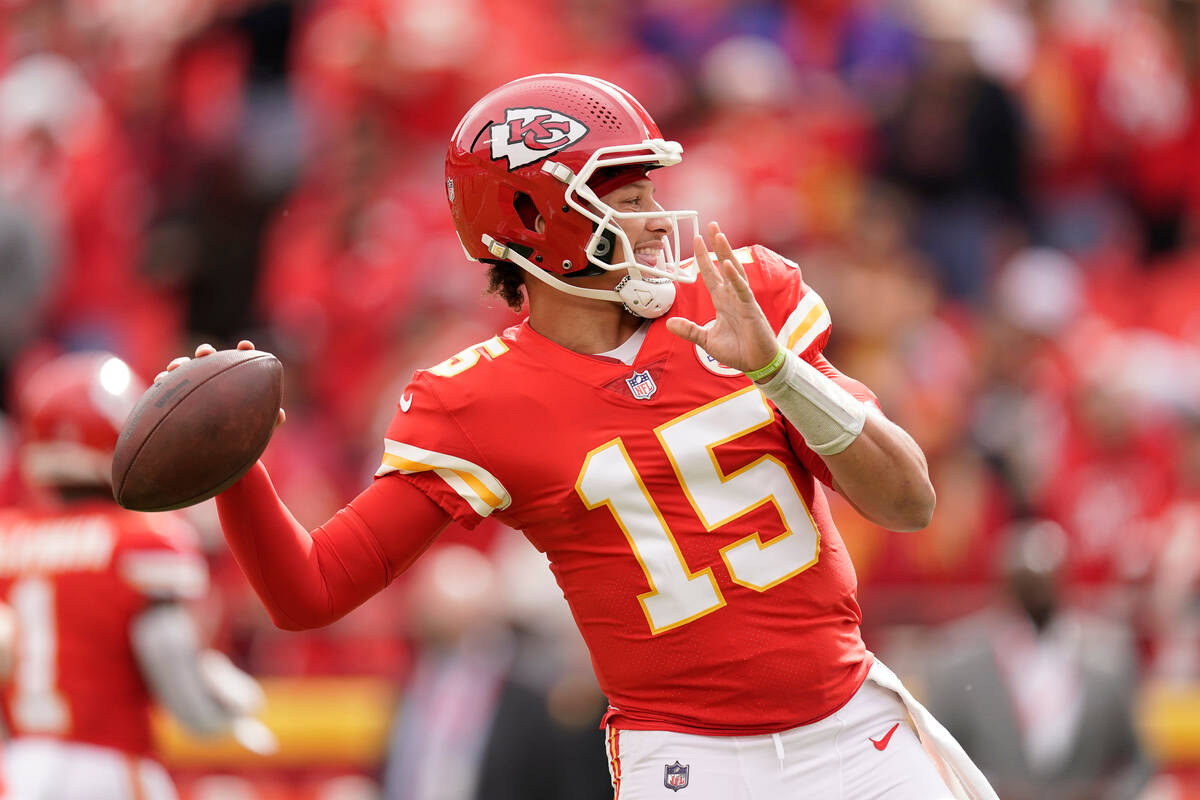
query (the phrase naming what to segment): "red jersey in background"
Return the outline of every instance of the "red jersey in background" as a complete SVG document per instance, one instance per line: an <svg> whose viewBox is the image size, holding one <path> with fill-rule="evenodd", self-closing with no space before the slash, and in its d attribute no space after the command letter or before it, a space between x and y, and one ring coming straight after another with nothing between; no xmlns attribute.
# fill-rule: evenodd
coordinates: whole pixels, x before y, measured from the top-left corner
<svg viewBox="0 0 1200 800"><path fill-rule="evenodd" d="M170 514L143 515L121 509L105 499L63 507L0 511L0 599L12 606L17 616L16 657L14 670L0 697L4 721L13 737L51 737L145 755L151 753L150 695L141 675L130 641L131 621L154 602L198 597L207 587L207 566L189 540L191 530Z"/></svg>

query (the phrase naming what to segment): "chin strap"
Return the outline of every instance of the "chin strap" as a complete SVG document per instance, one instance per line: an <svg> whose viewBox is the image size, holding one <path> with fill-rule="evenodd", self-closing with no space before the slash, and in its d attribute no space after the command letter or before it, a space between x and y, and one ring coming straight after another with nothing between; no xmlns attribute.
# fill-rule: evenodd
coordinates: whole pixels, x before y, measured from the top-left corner
<svg viewBox="0 0 1200 800"><path fill-rule="evenodd" d="M635 316L647 319L659 318L669 310L676 297L675 282L667 278L626 275L612 290L586 288L572 285L534 264L514 249L499 242L490 236L484 235L481 240L493 256L517 264L528 274L561 291L576 296L622 303L625 309Z"/></svg>
<svg viewBox="0 0 1200 800"><path fill-rule="evenodd" d="M640 318L654 319L662 316L671 308L676 296L676 287L674 282L665 278L634 278L628 275L619 281L614 290L628 312Z"/></svg>

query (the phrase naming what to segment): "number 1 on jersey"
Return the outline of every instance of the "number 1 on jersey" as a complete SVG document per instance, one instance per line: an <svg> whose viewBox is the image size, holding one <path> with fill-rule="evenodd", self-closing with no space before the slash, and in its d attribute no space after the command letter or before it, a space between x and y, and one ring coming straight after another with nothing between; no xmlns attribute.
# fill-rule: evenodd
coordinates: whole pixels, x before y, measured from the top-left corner
<svg viewBox="0 0 1200 800"><path fill-rule="evenodd" d="M638 596L654 634L683 624L723 606L724 602L710 568L691 574L665 521L633 465L619 437L588 453L575 488L589 510L606 504L627 538L645 574L651 590Z"/></svg>
<svg viewBox="0 0 1200 800"><path fill-rule="evenodd" d="M766 591L817 563L820 538L813 520L787 468L775 458L765 455L727 475L721 468L713 449L772 423L773 411L755 387L748 387L658 426L655 431L688 499L706 530L713 530L765 504L773 503L787 530L764 545L757 532L719 549L733 582L758 591ZM711 568L691 572L674 537L631 460L619 437L586 455L575 489L589 510L606 504L626 537L650 585L650 591L637 596L655 635L695 619L726 605Z"/></svg>
<svg viewBox="0 0 1200 800"><path fill-rule="evenodd" d="M26 732L59 733L68 726L68 712L65 702L56 690L57 670L57 633L55 619L54 589L50 582L42 578L30 577L18 581L11 587L9 600L18 618L17 660L13 674L14 692L12 713L16 721Z"/></svg>

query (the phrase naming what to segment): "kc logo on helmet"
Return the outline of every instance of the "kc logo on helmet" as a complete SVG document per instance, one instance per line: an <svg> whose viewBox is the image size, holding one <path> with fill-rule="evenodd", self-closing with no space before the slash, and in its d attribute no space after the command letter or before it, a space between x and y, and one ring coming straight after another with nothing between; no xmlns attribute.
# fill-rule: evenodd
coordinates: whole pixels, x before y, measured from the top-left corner
<svg viewBox="0 0 1200 800"><path fill-rule="evenodd" d="M536 162L582 139L590 131L583 123L562 113L542 108L507 108L505 122L493 124L490 129L492 159L506 158L510 170Z"/></svg>

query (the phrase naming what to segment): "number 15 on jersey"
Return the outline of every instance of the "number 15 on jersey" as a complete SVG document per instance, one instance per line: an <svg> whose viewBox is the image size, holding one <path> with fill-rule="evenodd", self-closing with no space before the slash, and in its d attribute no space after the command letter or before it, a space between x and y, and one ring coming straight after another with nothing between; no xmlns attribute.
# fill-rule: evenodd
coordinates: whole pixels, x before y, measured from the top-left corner
<svg viewBox="0 0 1200 800"><path fill-rule="evenodd" d="M767 454L728 474L721 469L713 449L773 423L773 411L761 393L753 385L670 420L653 430L701 524L711 532L769 502L775 506L787 530L764 545L757 531L719 549L733 582L762 593L816 564L819 553L819 533L791 475L779 460ZM687 563L667 523L633 463L623 441L618 437L587 453L576 482L576 491L588 509L606 506L625 535L651 589L637 596L654 635L664 632L722 608L727 603L711 568L693 571Z"/></svg>

